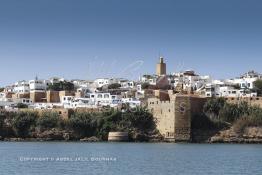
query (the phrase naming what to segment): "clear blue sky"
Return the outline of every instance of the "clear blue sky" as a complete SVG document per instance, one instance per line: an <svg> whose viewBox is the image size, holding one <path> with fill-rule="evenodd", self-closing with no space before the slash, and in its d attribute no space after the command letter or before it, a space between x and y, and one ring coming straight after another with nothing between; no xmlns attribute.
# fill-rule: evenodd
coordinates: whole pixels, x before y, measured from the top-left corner
<svg viewBox="0 0 262 175"><path fill-rule="evenodd" d="M262 73L262 0L256 0L122 0L0 0L0 87L23 79L33 79L37 74L39 78L47 78L51 76L61 76L68 78L93 79L97 77L106 77L119 76L135 79L142 73L154 73L159 54L164 56L168 65L168 72L179 71L183 69L193 69L202 74L209 74L215 78L234 77L251 69Z"/></svg>

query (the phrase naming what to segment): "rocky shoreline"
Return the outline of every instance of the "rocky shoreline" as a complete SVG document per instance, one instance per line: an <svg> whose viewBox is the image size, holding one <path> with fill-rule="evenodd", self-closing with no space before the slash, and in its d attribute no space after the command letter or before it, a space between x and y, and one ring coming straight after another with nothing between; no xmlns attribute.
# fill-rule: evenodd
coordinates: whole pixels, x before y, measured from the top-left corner
<svg viewBox="0 0 262 175"><path fill-rule="evenodd" d="M196 143L235 143L239 144L243 143L244 144L253 144L257 143L258 144L262 144L262 128L260 127L248 127L241 133L239 133L235 132L233 127L230 128L222 130L204 131L195 131L193 134L193 142Z"/></svg>
<svg viewBox="0 0 262 175"><path fill-rule="evenodd" d="M53 129L44 131L42 132L38 131L32 132L32 134L28 137L23 138L21 137L17 137L9 136L11 137L5 136L7 137L0 136L0 141L13 142L33 142L37 141L41 142L48 141L77 142L107 142L107 140L104 140L95 136L87 137L83 137L83 138L76 135L71 131L61 130L54 128ZM129 133L129 141L127 142L163 142L163 137L161 136L162 135L149 133L135 132L134 131Z"/></svg>
<svg viewBox="0 0 262 175"><path fill-rule="evenodd" d="M189 143L207 143L211 144L220 143L224 143L247 144L262 144L262 127L248 127L241 133L236 133L232 127L227 129L221 130L194 130L192 133L192 141ZM9 142L40 142L50 141L73 142L108 142L105 140L103 140L94 136L90 137L78 138L71 132L56 129L52 129L39 133L32 133L32 137L28 138L14 137L4 137L0 136L0 141ZM162 143L166 142L161 135L153 135L142 133L130 133L129 142L137 142Z"/></svg>

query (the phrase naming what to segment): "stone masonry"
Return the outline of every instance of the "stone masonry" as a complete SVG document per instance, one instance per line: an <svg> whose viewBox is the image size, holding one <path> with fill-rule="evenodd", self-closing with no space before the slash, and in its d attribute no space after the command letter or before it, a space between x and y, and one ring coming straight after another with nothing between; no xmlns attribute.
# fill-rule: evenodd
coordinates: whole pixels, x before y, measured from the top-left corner
<svg viewBox="0 0 262 175"><path fill-rule="evenodd" d="M198 114L202 112L203 106L206 101L206 98L202 98L197 96L190 95L174 94L170 94L170 101L162 101L157 98L148 98L148 109L150 110L157 121L157 128L167 141L191 141L191 119L193 115Z"/></svg>

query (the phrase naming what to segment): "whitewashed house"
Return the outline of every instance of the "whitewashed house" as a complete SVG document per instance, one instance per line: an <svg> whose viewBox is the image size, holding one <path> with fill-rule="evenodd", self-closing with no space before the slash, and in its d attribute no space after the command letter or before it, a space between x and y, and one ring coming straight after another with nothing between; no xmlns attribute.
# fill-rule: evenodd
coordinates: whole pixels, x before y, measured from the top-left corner
<svg viewBox="0 0 262 175"><path fill-rule="evenodd" d="M122 103L130 105L128 106L132 108L133 108L141 106L141 101L135 98L122 98Z"/></svg>
<svg viewBox="0 0 262 175"><path fill-rule="evenodd" d="M96 79L94 82L94 85L98 88L100 88L105 85L109 85L111 83L109 78L98 78L100 79Z"/></svg>
<svg viewBox="0 0 262 175"><path fill-rule="evenodd" d="M45 91L47 88L51 83L51 81L49 80L42 80L34 79L36 80L31 80L29 81L30 91Z"/></svg>
<svg viewBox="0 0 262 175"><path fill-rule="evenodd" d="M157 75L144 75L138 79L143 83L149 83L151 85L156 85L156 84L158 77Z"/></svg>
<svg viewBox="0 0 262 175"><path fill-rule="evenodd" d="M27 81L19 81L15 83L14 88L14 92L16 93L23 94L30 93L30 89L29 84Z"/></svg>

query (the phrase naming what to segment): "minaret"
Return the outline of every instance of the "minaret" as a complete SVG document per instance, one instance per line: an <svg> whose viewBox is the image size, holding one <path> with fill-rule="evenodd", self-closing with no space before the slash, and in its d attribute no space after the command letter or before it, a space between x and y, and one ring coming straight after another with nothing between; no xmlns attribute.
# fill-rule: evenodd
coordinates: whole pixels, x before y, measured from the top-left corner
<svg viewBox="0 0 262 175"><path fill-rule="evenodd" d="M156 69L156 73L158 76L165 75L166 75L166 63L164 63L164 58L162 57L160 57L160 62L157 64Z"/></svg>

